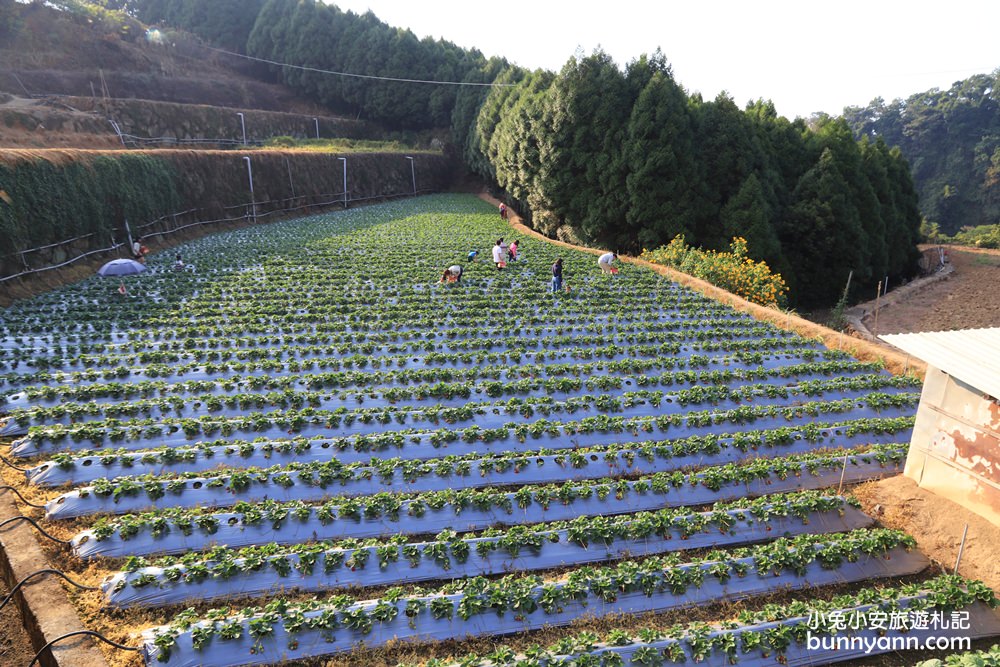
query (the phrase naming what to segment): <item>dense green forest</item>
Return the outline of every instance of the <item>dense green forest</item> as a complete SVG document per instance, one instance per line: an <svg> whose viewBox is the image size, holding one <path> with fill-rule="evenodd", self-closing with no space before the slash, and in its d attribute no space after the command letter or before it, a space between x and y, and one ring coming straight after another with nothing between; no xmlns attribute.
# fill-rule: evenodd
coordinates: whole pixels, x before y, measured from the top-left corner
<svg viewBox="0 0 1000 667"><path fill-rule="evenodd" d="M587 57L570 59L560 73L508 71L500 80L517 85L493 90L483 105L466 144L466 158L477 173L496 182L533 215L536 227L551 233L566 224L585 241L630 252L666 243L679 233L696 246L724 249L734 235L747 238L752 258L765 260L787 279L795 304L809 307L836 302L851 270L860 285L874 285L886 275L905 275L913 264L920 219L916 198L905 160L882 140L856 142L845 120L827 118L811 129L802 120L790 121L777 115L771 102L759 101L742 110L725 94L709 101L684 93L661 54L636 59L622 71L606 54L598 52Z"/></svg>
<svg viewBox="0 0 1000 667"><path fill-rule="evenodd" d="M951 234L966 226L991 225L1000 223L1000 95L998 70L991 74L976 75L956 83L946 91L934 89L889 103L878 97L864 108L852 107L845 109L845 118L858 136L880 137L890 145L898 145L911 165L913 178L920 197L922 213L928 221L938 224L943 232Z"/></svg>
<svg viewBox="0 0 1000 667"><path fill-rule="evenodd" d="M632 253L664 244L682 233L689 244L724 250L735 235L747 238L752 258L766 261L787 279L793 304L804 308L835 303L851 271L856 289L868 289L888 274L894 282L914 271L920 216L909 168L890 134L857 141L847 120L825 117L810 125L778 116L770 102L761 100L741 109L724 93L712 101L686 94L661 53L641 57L621 68L602 52L570 58L560 72L530 72L442 40L418 39L411 31L387 26L370 12L361 16L312 0L103 0L104 7L126 11L144 21L193 31L209 42L259 58L313 68L379 77L494 84L490 86L431 85L349 77L271 66L269 75L327 107L400 129L451 128L455 147L472 171L499 188L537 228L552 235L568 231L585 242Z"/></svg>

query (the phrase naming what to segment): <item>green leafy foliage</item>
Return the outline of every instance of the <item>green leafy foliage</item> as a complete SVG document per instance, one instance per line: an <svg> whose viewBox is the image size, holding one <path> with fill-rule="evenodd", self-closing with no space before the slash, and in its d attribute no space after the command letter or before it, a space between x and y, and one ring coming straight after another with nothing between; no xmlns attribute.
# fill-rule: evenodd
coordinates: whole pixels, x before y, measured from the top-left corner
<svg viewBox="0 0 1000 667"><path fill-rule="evenodd" d="M956 82L946 89L932 89L888 102L879 96L863 107L846 107L843 115L857 135L898 147L912 168L913 181L920 200L920 212L927 221L938 225L945 236L957 234L965 227L994 226L1000 214L1000 116L998 112L998 71L987 74L978 74Z"/></svg>

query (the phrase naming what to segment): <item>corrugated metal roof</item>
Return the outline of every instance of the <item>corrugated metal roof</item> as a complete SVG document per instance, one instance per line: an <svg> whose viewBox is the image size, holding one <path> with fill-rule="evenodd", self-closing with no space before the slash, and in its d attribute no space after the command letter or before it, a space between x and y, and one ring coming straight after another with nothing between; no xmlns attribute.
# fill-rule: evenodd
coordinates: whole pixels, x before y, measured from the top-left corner
<svg viewBox="0 0 1000 667"><path fill-rule="evenodd" d="M995 398L1000 398L1000 328L986 328L949 331L883 335L879 338L985 393Z"/></svg>

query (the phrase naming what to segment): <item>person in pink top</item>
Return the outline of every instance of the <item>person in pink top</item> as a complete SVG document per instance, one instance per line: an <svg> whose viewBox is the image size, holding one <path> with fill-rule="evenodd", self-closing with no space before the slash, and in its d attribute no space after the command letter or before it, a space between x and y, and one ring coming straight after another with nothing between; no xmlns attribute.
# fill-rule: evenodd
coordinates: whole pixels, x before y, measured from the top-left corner
<svg viewBox="0 0 1000 667"><path fill-rule="evenodd" d="M508 251L508 256L511 261L517 261L518 244L517 240L513 240L509 246Z"/></svg>

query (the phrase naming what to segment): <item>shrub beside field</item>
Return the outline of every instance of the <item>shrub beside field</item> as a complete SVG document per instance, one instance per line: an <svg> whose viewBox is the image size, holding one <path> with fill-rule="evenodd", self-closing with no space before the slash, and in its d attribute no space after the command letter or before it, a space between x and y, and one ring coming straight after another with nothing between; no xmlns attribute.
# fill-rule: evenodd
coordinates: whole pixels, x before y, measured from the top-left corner
<svg viewBox="0 0 1000 667"><path fill-rule="evenodd" d="M730 252L708 251L686 245L684 235L678 235L668 245L652 250L643 250L640 259L667 266L704 280L752 302L767 306L783 306L787 300L788 288L781 276L770 269L766 262L754 260L748 256L747 240L735 237L730 246Z"/></svg>

